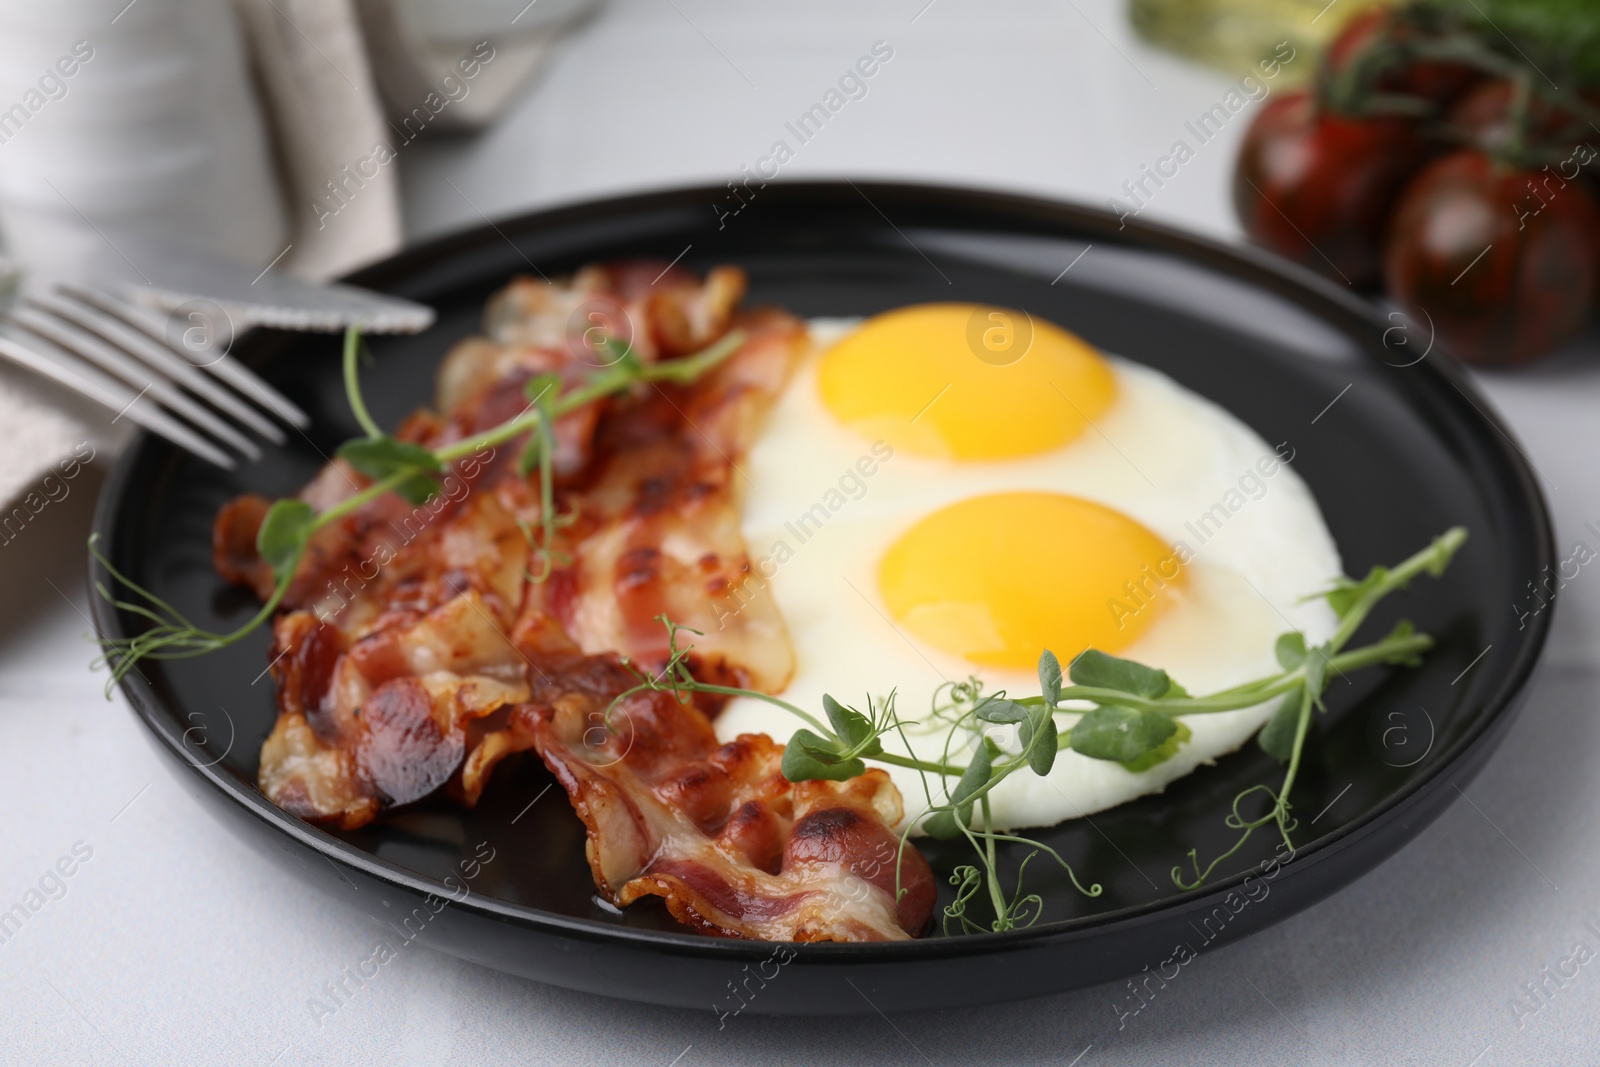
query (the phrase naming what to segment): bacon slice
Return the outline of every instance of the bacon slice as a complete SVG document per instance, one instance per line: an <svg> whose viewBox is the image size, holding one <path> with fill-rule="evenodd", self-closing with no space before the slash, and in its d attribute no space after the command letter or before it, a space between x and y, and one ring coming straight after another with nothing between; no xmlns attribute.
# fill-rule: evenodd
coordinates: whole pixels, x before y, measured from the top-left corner
<svg viewBox="0 0 1600 1067"><path fill-rule="evenodd" d="M667 658L666 632L656 619L663 614L703 635L694 642L704 661L730 683L776 693L790 681L794 664L786 627L771 597L759 596L735 618L717 607L727 590L745 581L751 566L739 521L739 477L731 457L742 456L754 439L758 418L785 384L805 338L792 320L763 318L744 326L752 336L737 356L689 392L658 390L630 409L628 419L609 419L601 426L592 480L579 502L579 522L570 535L572 566L556 581L530 589L530 605L551 611L584 652L618 651L639 662L659 665Z"/></svg>
<svg viewBox="0 0 1600 1067"><path fill-rule="evenodd" d="M781 744L757 734L719 745L710 722L722 699L644 691L606 708L671 655L661 615L700 632L689 666L700 680L778 693L793 674L793 655L781 614L767 595L756 596L735 616L714 612L719 595L745 579L751 566L739 523L739 463L808 344L803 322L779 311L742 311L743 272L719 267L703 280L655 263L587 267L565 285L519 279L489 302L484 335L455 345L438 372L438 413L417 412L396 435L437 448L495 426L527 409L524 384L536 374L555 373L569 389L593 376L598 350L583 339L592 324L628 338L644 361L683 357L740 328L748 338L732 357L689 387L651 386L562 417L554 428L558 532L547 559L533 549L543 518L537 483L515 473L521 441L482 451L447 471L443 493L416 507L391 493L316 534L275 619L272 655L280 717L262 749L260 787L275 803L306 819L355 829L397 806L440 793L475 804L497 765L515 752L535 751L562 783L588 830L588 855L599 890L620 905L652 894L691 927L724 935L785 940L876 940L914 937L926 923L936 894L930 871L916 849L899 849L900 796L885 774L874 771L845 783L790 783L780 774ZM274 578L253 547L268 501L247 495L223 507L213 532L216 569L266 597ZM334 461L300 495L322 511L370 484L346 463Z"/></svg>
<svg viewBox="0 0 1600 1067"><path fill-rule="evenodd" d="M378 629L353 644L339 628L304 610L281 615L275 624L279 717L262 750L259 780L263 792L295 815L352 829L368 823L384 809L418 800L458 777L474 722L528 698L527 663L496 623L482 597L470 590L410 622Z"/></svg>
<svg viewBox="0 0 1600 1067"><path fill-rule="evenodd" d="M672 914L685 924L717 933L769 940L902 940L921 932L936 897L933 877L922 855L909 847L901 860L893 827L902 818L901 798L885 773L876 769L846 782L788 783L779 768L783 747L764 735L747 734L720 745L705 714L663 692L640 692L621 702L607 722L606 707L639 680L610 657L586 657L556 678L536 683L534 701L514 713L522 730L567 791L589 831L587 854L598 887L622 906L649 894L662 897Z"/></svg>

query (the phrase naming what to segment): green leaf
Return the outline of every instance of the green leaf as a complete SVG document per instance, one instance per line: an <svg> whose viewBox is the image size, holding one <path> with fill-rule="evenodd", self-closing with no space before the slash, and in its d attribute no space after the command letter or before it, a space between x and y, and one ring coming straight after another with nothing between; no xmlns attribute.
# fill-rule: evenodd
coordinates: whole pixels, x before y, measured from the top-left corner
<svg viewBox="0 0 1600 1067"><path fill-rule="evenodd" d="M1411 667L1421 667L1423 660L1420 652L1412 650L1391 653L1384 661L1388 665ZM1410 620L1401 619L1384 639L1385 642L1415 636L1415 626Z"/></svg>
<svg viewBox="0 0 1600 1067"><path fill-rule="evenodd" d="M985 697L977 706L974 713L979 720L995 724L1007 725L1023 722L1029 717L1029 707L1002 697Z"/></svg>
<svg viewBox="0 0 1600 1067"><path fill-rule="evenodd" d="M599 347L604 348L611 359L605 370L626 373L629 377L637 376L644 366L630 342L607 336L599 341Z"/></svg>
<svg viewBox="0 0 1600 1067"><path fill-rule="evenodd" d="M362 473L375 480L406 472L417 472L396 486L395 491L410 503L420 504L442 490L440 484L429 472L442 470L442 464L432 452L418 445L386 436L351 440L340 447L336 453Z"/></svg>
<svg viewBox="0 0 1600 1067"><path fill-rule="evenodd" d="M1278 663L1286 670L1292 670L1300 665L1306 657L1306 647L1303 635L1298 632L1287 632L1278 637L1275 647L1275 653Z"/></svg>
<svg viewBox="0 0 1600 1067"><path fill-rule="evenodd" d="M1291 758L1304 696L1303 688L1297 687L1288 692L1258 736L1258 742L1262 750L1279 762L1284 764Z"/></svg>
<svg viewBox="0 0 1600 1067"><path fill-rule="evenodd" d="M799 729L791 738L784 751L781 768L785 778L792 782L812 780L844 780L858 776L866 770L864 762L858 758L844 759L828 740L807 729Z"/></svg>
<svg viewBox="0 0 1600 1067"><path fill-rule="evenodd" d="M995 753L992 743L985 739L978 747L950 797L951 802L959 806L968 800L988 783L991 775L993 758ZM967 803L966 810L969 818L971 805Z"/></svg>
<svg viewBox="0 0 1600 1067"><path fill-rule="evenodd" d="M992 771L992 763L995 751L991 743L986 740L979 745L966 769L949 798L949 806L926 819L923 824L924 832L939 839L948 839L957 836L962 828L970 824L973 805L970 799L989 782Z"/></svg>
<svg viewBox="0 0 1600 1067"><path fill-rule="evenodd" d="M864 745L863 753L870 755L881 751L881 747L874 738L872 724L866 717L854 709L839 704L834 698L825 694L822 698L823 707L836 734L848 749L853 749Z"/></svg>
<svg viewBox="0 0 1600 1067"><path fill-rule="evenodd" d="M1122 762L1135 760L1161 745L1177 731L1177 724L1171 717L1155 712L1108 705L1098 707L1083 716L1071 731L1070 740L1073 750L1091 758Z"/></svg>
<svg viewBox="0 0 1600 1067"><path fill-rule="evenodd" d="M1466 539L1466 530L1462 527L1456 527L1434 538L1431 544L1434 554L1427 567L1428 573L1433 577L1438 578L1443 576L1454 556Z"/></svg>
<svg viewBox="0 0 1600 1067"><path fill-rule="evenodd" d="M1166 741L1136 759L1129 761L1120 761L1122 766L1133 773L1141 773L1173 757L1179 750L1181 746L1192 738L1192 731L1183 721L1176 721L1177 729Z"/></svg>
<svg viewBox="0 0 1600 1067"><path fill-rule="evenodd" d="M1173 682L1165 671L1149 667L1136 662L1111 656L1090 648L1078 656L1071 665L1070 674L1073 683L1083 686L1113 690L1151 699L1169 696L1185 695L1182 687Z"/></svg>
<svg viewBox="0 0 1600 1067"><path fill-rule="evenodd" d="M1308 650L1307 657L1304 664L1305 676L1304 686L1311 693L1313 704L1320 710L1326 710L1321 699L1321 695L1327 683L1326 675L1328 664L1332 653L1329 645L1319 645Z"/></svg>
<svg viewBox="0 0 1600 1067"><path fill-rule="evenodd" d="M542 408L555 400L559 392L561 384L561 377L551 371L532 376L524 385L524 394L530 402Z"/></svg>
<svg viewBox="0 0 1600 1067"><path fill-rule="evenodd" d="M438 480L428 475L420 474L401 482L396 486L394 491L409 503L416 505L424 504L442 491L442 486Z"/></svg>
<svg viewBox="0 0 1600 1067"><path fill-rule="evenodd" d="M1041 776L1048 774L1059 748L1059 733L1055 723L1053 706L1040 704L1024 706L1028 717L1019 725L1019 741L1027 756L1030 768ZM1042 734L1037 743L1035 739L1036 734Z"/></svg>
<svg viewBox="0 0 1600 1067"><path fill-rule="evenodd" d="M1358 601L1385 581L1390 574L1387 567L1378 566L1371 569L1366 577L1357 582L1342 576L1337 580L1332 588L1321 594L1340 618L1345 617Z"/></svg>
<svg viewBox="0 0 1600 1067"><path fill-rule="evenodd" d="M1038 665L1038 674L1042 694L1047 705L1053 707L1059 702L1063 676L1063 672L1058 659L1050 650L1046 649L1041 654Z"/></svg>
<svg viewBox="0 0 1600 1067"><path fill-rule="evenodd" d="M1047 775L1052 767L1058 752L1059 735L1053 716L1053 706L1041 705L1030 708L1029 719L1023 723L1019 731L1021 741L1028 754L1029 767L1040 777Z"/></svg>
<svg viewBox="0 0 1600 1067"><path fill-rule="evenodd" d="M372 478L381 478L400 470L438 471L443 467L434 454L423 446L386 437L355 439L347 442L338 449L338 455L348 461L358 470Z"/></svg>
<svg viewBox="0 0 1600 1067"><path fill-rule="evenodd" d="M307 502L297 499L280 499L271 505L258 531L256 542L258 552L269 565L278 579L283 579L285 569L293 566L309 538L316 515L315 509Z"/></svg>
<svg viewBox="0 0 1600 1067"><path fill-rule="evenodd" d="M536 432L531 437L519 456L517 468L520 476L527 478L539 467L542 451L542 440Z"/></svg>
<svg viewBox="0 0 1600 1067"><path fill-rule="evenodd" d="M561 387L561 377L551 371L532 376L524 385L524 394L540 414L543 421L531 434L518 459L518 472L524 479L539 467L544 447L544 438L550 431L553 420L551 416L551 405L558 395Z"/></svg>

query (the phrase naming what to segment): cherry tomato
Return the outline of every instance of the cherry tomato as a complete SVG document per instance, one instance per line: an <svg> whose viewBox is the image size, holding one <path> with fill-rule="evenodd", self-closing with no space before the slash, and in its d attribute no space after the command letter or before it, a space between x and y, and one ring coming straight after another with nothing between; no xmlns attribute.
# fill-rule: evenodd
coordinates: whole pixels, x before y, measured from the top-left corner
<svg viewBox="0 0 1600 1067"><path fill-rule="evenodd" d="M1404 94L1422 98L1437 106L1447 105L1484 77L1476 68L1462 63L1417 57L1407 51L1428 37L1427 31L1398 11L1375 9L1351 19L1325 50L1320 74L1325 82L1335 80L1358 64L1369 61L1382 64L1374 87L1382 92ZM1373 54L1380 49L1390 52L1387 58L1379 59Z"/></svg>
<svg viewBox="0 0 1600 1067"><path fill-rule="evenodd" d="M1238 218L1252 240L1288 258L1357 286L1377 282L1381 272L1382 238L1393 202L1404 184L1424 163L1427 150L1410 120L1391 117L1347 118L1319 109L1309 93L1300 92L1281 95L1263 106L1246 135L1236 166L1233 193Z"/></svg>
<svg viewBox="0 0 1600 1067"><path fill-rule="evenodd" d="M1502 164L1475 150L1463 150L1433 163L1407 188L1397 208L1387 246L1385 268L1389 291L1418 323L1431 322L1439 339L1464 361L1487 366L1523 363L1576 334L1587 317L1600 260L1600 211L1585 185Z"/></svg>

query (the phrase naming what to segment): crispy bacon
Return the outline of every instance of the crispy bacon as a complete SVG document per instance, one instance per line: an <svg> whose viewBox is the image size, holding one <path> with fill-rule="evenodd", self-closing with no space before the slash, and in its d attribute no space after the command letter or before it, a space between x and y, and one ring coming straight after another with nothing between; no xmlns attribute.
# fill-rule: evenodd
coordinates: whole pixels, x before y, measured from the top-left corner
<svg viewBox="0 0 1600 1067"><path fill-rule="evenodd" d="M731 358L690 386L653 386L568 414L555 425L558 531L548 559L532 550L543 519L537 483L516 474L517 440L460 461L445 475L444 492L418 507L390 494L318 532L282 603L271 651L280 715L261 752L260 786L279 805L306 819L354 829L391 808L440 793L475 804L498 763L514 753L534 750L560 781L588 830L587 853L599 890L620 905L654 894L686 925L722 935L785 940L879 940L916 936L931 912L936 890L922 855L897 847L902 799L885 774L873 771L847 782L789 783L780 772L781 744L757 734L719 745L710 722L721 699L646 690L621 698L670 656L661 614L702 633L689 663L700 680L779 692L793 673L793 653L776 604L759 593L735 617L714 609L718 596L745 579L751 566L739 523L737 466L806 347L804 323L778 310L741 311L743 272L719 267L703 280L658 263L588 266L564 285L519 278L490 301L483 336L460 341L439 368L436 408L408 418L396 436L437 448L493 427L527 409L524 385L536 374L555 373L567 389L587 381L608 352L584 333L594 327L628 340L643 361L683 357L740 328L748 338ZM268 502L248 495L223 507L213 533L218 573L267 597L274 579L253 545ZM370 484L343 461L334 461L300 495L321 511Z"/></svg>
<svg viewBox="0 0 1600 1067"><path fill-rule="evenodd" d="M769 940L898 940L919 933L932 908L936 888L921 853L909 849L897 863L898 841L891 829L902 817L901 798L885 773L876 769L846 782L788 783L779 767L783 748L766 735L744 735L720 745L703 713L663 692L639 692L620 703L608 722L605 708L638 680L609 657L587 657L556 678L535 684L535 699L513 714L564 787L589 831L587 854L598 887L621 905L648 895L660 896L680 922L713 932Z"/></svg>

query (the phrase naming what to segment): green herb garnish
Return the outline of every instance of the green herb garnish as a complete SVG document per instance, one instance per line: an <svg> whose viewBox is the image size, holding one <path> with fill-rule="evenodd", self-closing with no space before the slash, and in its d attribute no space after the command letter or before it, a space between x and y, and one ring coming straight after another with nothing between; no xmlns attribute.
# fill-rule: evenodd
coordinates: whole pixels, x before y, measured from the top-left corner
<svg viewBox="0 0 1600 1067"><path fill-rule="evenodd" d="M418 505L442 491L439 476L449 464L531 432L531 441L520 462L524 471L538 467L541 486L541 533L537 540L525 529L542 567L531 579L542 582L553 570L552 548L556 528L571 520L556 514L553 497L553 425L559 417L646 382L688 383L728 358L745 340L744 332L734 329L702 352L676 360L645 364L625 348L622 357L581 384L562 393L557 376L539 375L527 382L528 408L499 426L435 450L385 434L368 412L359 387L359 364L366 346L353 326L346 332L343 353L343 377L350 408L367 436L346 442L336 453L373 481L367 487L320 513L300 499L279 499L269 509L257 534L257 550L271 568L276 585L261 609L236 630L220 633L199 628L169 604L118 571L98 548L97 535L89 539L90 552L114 580L138 599L122 600L102 583L96 585L100 595L121 610L144 617L153 625L132 637L102 640L102 656L95 661L109 668L106 695L130 671L145 659L180 659L203 655L236 643L269 621L280 605L314 534L391 491Z"/></svg>

